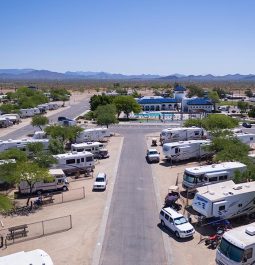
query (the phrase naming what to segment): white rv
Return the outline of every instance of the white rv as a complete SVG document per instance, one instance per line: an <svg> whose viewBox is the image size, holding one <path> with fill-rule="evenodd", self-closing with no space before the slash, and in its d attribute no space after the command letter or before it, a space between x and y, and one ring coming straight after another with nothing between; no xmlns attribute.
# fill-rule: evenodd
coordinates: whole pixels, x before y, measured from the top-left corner
<svg viewBox="0 0 255 265"><path fill-rule="evenodd" d="M234 175L236 171L238 171L242 172L246 170L246 165L239 162L223 162L225 163L214 164L212 165L200 166L188 168L185 169L183 177L183 182L182 184L184 189L193 189L201 186L213 184L219 182L230 180Z"/></svg>
<svg viewBox="0 0 255 265"><path fill-rule="evenodd" d="M197 187L197 192L192 202L192 208L204 217L207 218L215 218L228 219L243 215L251 214L255 212L255 182L251 182L236 184L231 180L224 182L198 188Z"/></svg>
<svg viewBox="0 0 255 265"><path fill-rule="evenodd" d="M211 154L211 152L207 151L206 148L210 145L211 141L209 140L191 140L189 141L183 141L163 144L163 153L167 160L168 159L169 159L173 161L179 161L194 158L202 158L207 156Z"/></svg>
<svg viewBox="0 0 255 265"><path fill-rule="evenodd" d="M201 139L205 137L204 135L205 133L203 129L198 127L182 127L172 129L174 128L163 129L160 134L160 140L161 144L172 142L180 141L193 140L197 139Z"/></svg>
<svg viewBox="0 0 255 265"><path fill-rule="evenodd" d="M40 143L43 145L43 149L46 150L48 149L49 141L48 139L26 139L14 140L10 139L8 140L0 141L0 152L4 152L3 151L15 148L25 151L27 151L27 145L31 143Z"/></svg>
<svg viewBox="0 0 255 265"><path fill-rule="evenodd" d="M66 174L79 173L84 173L84 172L93 170L95 168L94 163L94 157L92 153L84 151L85 152L73 152L62 154L55 155L53 156L57 159L57 163L53 167L57 168L61 168L65 173Z"/></svg>
<svg viewBox="0 0 255 265"><path fill-rule="evenodd" d="M236 133L232 136L235 137L240 141L245 144L249 145L255 143L255 134L251 133Z"/></svg>
<svg viewBox="0 0 255 265"><path fill-rule="evenodd" d="M12 254L5 256L0 257L0 265L29 265L27 264L34 265L54 265L52 260L50 256L44 251L40 249L36 249L36 250L29 251L27 252L23 251Z"/></svg>
<svg viewBox="0 0 255 265"><path fill-rule="evenodd" d="M65 191L68 190L68 186L69 184L65 175L62 169L49 169L49 173L52 177L52 180L50 181L42 181L36 182L34 186L33 185L32 193L34 193L41 194L41 193L46 191L61 190ZM28 181L21 181L19 185L19 192L22 194L29 194L30 192L30 187L27 182Z"/></svg>
<svg viewBox="0 0 255 265"><path fill-rule="evenodd" d="M29 109L20 109L20 117L23 118L32 117L41 113L39 108L31 108Z"/></svg>
<svg viewBox="0 0 255 265"><path fill-rule="evenodd" d="M14 124L19 124L21 122L20 115L18 114L4 114L0 116L2 118L7 118Z"/></svg>
<svg viewBox="0 0 255 265"><path fill-rule="evenodd" d="M60 107L57 103L51 102L48 103L49 110L55 110L59 108Z"/></svg>
<svg viewBox="0 0 255 265"><path fill-rule="evenodd" d="M104 144L103 144L99 142L84 142L86 143L72 144L71 146L71 150L72 152L76 151L77 152L81 152L85 151L93 153L95 156L104 158L108 156L108 150L104 148Z"/></svg>
<svg viewBox="0 0 255 265"><path fill-rule="evenodd" d="M101 141L105 140L105 137L109 137L110 135L110 134L107 128L96 128L92 129L86 129L79 134L76 139L76 143L88 142L97 141Z"/></svg>
<svg viewBox="0 0 255 265"><path fill-rule="evenodd" d="M255 263L255 222L247 225L235 228L228 231L224 233L219 246L216 253L216 264L220 265L224 264L225 265L250 265Z"/></svg>

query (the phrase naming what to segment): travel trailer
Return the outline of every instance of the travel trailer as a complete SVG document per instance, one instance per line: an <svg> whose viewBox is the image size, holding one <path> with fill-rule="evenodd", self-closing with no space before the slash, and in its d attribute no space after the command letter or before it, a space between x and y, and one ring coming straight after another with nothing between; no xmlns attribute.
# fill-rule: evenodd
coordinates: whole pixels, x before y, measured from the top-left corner
<svg viewBox="0 0 255 265"><path fill-rule="evenodd" d="M71 145L71 149L72 153L74 151L81 152L85 151L90 152L96 156L97 157L105 158L108 157L108 150L104 148L104 146L102 143L98 142L88 142L84 143L74 144Z"/></svg>
<svg viewBox="0 0 255 265"><path fill-rule="evenodd" d="M29 109L20 109L20 117L23 118L32 117L41 113L39 108L31 108Z"/></svg>
<svg viewBox="0 0 255 265"><path fill-rule="evenodd" d="M40 249L35 249L37 250L27 251L28 252L23 251L12 254L5 256L0 257L0 265L29 265L27 264L34 265L54 265L52 260L50 256L44 251Z"/></svg>
<svg viewBox="0 0 255 265"><path fill-rule="evenodd" d="M240 141L245 144L249 145L255 143L255 134L251 133L235 133L233 136L237 138Z"/></svg>
<svg viewBox="0 0 255 265"><path fill-rule="evenodd" d="M20 115L18 114L4 114L0 116L0 118L7 118L14 124L19 124L21 122Z"/></svg>
<svg viewBox="0 0 255 265"><path fill-rule="evenodd" d="M26 146L31 143L40 143L43 145L43 149L46 150L48 149L49 141L48 139L26 139L14 140L10 139L8 140L0 141L0 152L14 148L21 149L19 150L27 151L27 150Z"/></svg>
<svg viewBox="0 0 255 265"><path fill-rule="evenodd" d="M197 127L181 127L172 129L174 128L163 129L160 134L160 141L162 145L165 143L180 141L193 140L197 139L201 139L205 138L205 133L204 129Z"/></svg>
<svg viewBox="0 0 255 265"><path fill-rule="evenodd" d="M192 208L205 218L215 218L228 219L233 218L238 216L251 214L255 212L255 182L249 182L238 184L236 184L231 180L224 182L198 188L197 187L197 192L192 202Z"/></svg>
<svg viewBox="0 0 255 265"><path fill-rule="evenodd" d="M189 141L182 141L170 143L167 143L163 144L163 153L166 159L168 159L172 161L180 161L193 158L197 158L197 159L206 157L212 154L211 152L206 150L206 146L207 147L210 145L211 141L209 140L191 140Z"/></svg>
<svg viewBox="0 0 255 265"><path fill-rule="evenodd" d="M49 173L52 177L52 180L50 181L42 181L36 182L32 189L32 193L41 194L41 193L46 191L61 190L65 191L68 190L68 186L69 184L65 175L62 169L49 169ZM30 187L27 182L28 181L21 181L19 185L19 192L22 194L29 194L30 192Z"/></svg>
<svg viewBox="0 0 255 265"><path fill-rule="evenodd" d="M76 143L88 142L97 141L104 141L105 139L105 137L109 137L110 135L110 134L107 128L95 128L93 129L86 129L79 134L77 138L76 136Z"/></svg>
<svg viewBox="0 0 255 265"><path fill-rule="evenodd" d="M246 165L239 162L225 162L223 163L216 164L210 165L200 166L188 168L185 169L183 177L183 182L182 184L183 188L188 189L194 189L201 186L208 185L219 182L230 180L234 175L236 171L238 171L242 172L246 170Z"/></svg>
<svg viewBox="0 0 255 265"><path fill-rule="evenodd" d="M57 159L57 163L52 167L57 168L61 168L64 172L65 174L82 173L93 170L95 168L94 163L94 157L92 153L84 151L85 152L73 152L62 154L55 155L53 156Z"/></svg>
<svg viewBox="0 0 255 265"><path fill-rule="evenodd" d="M49 110L55 110L59 108L60 107L57 103L51 102L49 102L48 105Z"/></svg>
<svg viewBox="0 0 255 265"><path fill-rule="evenodd" d="M241 265L250 265L255 263L255 222L247 225L235 228L228 231L224 233L219 246L216 253L216 264L220 265L224 264L225 265L234 265L232 264Z"/></svg>

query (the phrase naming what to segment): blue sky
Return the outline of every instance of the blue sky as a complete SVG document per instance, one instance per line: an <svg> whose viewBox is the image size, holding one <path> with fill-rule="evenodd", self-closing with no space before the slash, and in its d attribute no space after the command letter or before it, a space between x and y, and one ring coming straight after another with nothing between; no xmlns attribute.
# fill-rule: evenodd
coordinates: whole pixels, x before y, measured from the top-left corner
<svg viewBox="0 0 255 265"><path fill-rule="evenodd" d="M249 0L109 0L1 0L0 7L0 68L24 68L45 69L62 72L69 71L103 71L115 73L134 74L148 73L165 75L174 73L193 74L215 74L240 73L244 74L255 73L255 1Z"/></svg>

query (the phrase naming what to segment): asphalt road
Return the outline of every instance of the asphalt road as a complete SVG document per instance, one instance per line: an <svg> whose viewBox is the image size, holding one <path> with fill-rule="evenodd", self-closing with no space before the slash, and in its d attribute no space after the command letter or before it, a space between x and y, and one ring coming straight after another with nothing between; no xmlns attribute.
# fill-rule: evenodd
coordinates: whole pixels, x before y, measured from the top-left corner
<svg viewBox="0 0 255 265"><path fill-rule="evenodd" d="M115 131L123 131L124 142L118 170L117 177L115 184L108 218L100 261L100 265L118 265L122 264L129 265L156 265L167 264L166 259L161 230L157 226L159 221L151 170L145 159L146 144L145 139L145 128L123 128Z"/></svg>

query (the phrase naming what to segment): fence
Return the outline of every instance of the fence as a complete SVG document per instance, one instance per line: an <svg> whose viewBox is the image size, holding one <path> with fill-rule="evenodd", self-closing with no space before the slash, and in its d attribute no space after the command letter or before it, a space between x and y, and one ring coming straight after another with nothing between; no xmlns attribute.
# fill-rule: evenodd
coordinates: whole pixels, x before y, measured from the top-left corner
<svg viewBox="0 0 255 265"><path fill-rule="evenodd" d="M38 222L27 224L25 224L0 230L0 235L2 246L0 247L3 247L3 243L4 243L6 247L15 243L19 243L25 241L35 239L41 237L70 230L72 227L72 217L73 216L69 215L68 216L64 216L52 219L45 220Z"/></svg>

